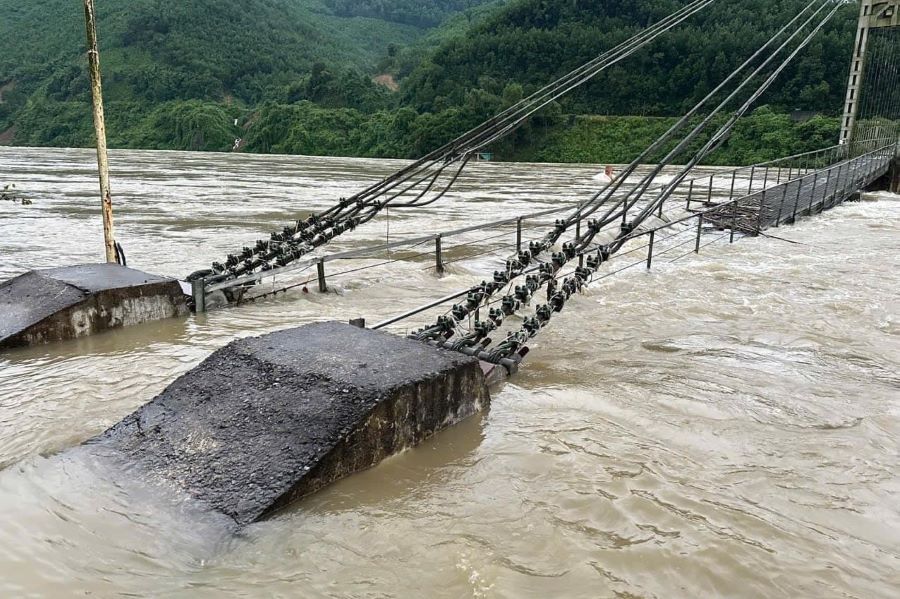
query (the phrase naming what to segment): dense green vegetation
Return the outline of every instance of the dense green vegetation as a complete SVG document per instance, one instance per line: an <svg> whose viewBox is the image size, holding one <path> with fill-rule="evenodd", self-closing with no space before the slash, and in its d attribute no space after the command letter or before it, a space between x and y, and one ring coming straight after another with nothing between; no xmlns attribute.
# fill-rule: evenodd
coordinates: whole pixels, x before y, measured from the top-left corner
<svg viewBox="0 0 900 599"><path fill-rule="evenodd" d="M227 151L241 138L243 151L414 158L450 139L673 10L679 0L440 0L426 3L407 0L233 0L106 0L100 4L102 55L111 147ZM771 34L801 0L756 0L750 4L729 0L694 18L647 49L606 72L587 87L531 120L510 138L492 148L500 159L555 161L623 162L633 157L681 113ZM92 143L80 3L62 0L28 3L0 0L0 144L15 132L14 143L30 145L84 146ZM825 145L836 139L847 62L854 33L855 7L849 4L762 101L766 106L745 120L710 161L721 164L753 162ZM786 113L799 109L827 115L796 124ZM389 87L399 81L398 92L372 81L379 74Z"/></svg>
<svg viewBox="0 0 900 599"><path fill-rule="evenodd" d="M633 35L642 26L659 20L684 3L676 0L607 0L600 2L581 0L518 0L499 10L463 35L446 41L413 72L404 90L404 102L422 112L459 104L474 89L496 94L512 81L530 91L584 63ZM654 42L650 47L601 74L564 103L566 111L583 114L675 115L693 105L792 17L803 2L776 0L755 0L751 2L719 1ZM849 3L782 76L781 84L762 101L786 110L811 110L835 114L842 104L858 8Z"/></svg>
<svg viewBox="0 0 900 599"><path fill-rule="evenodd" d="M144 118L160 104L177 100L202 100L250 104L277 97L291 98L304 78L312 77L318 64L320 73L340 77L370 72L392 44L408 45L426 32L417 26L361 17L337 16L320 0L132 0L107 0L98 4L105 94L109 103L128 102L131 116ZM84 56L84 23L81 3L68 0L44 0L40 2L0 1L0 87L14 82L15 94L4 93L0 109L0 132L15 120L22 143L70 144L80 127L74 118L89 97ZM35 130L33 117L38 111L55 121ZM357 92L350 86L342 92L351 96Z"/></svg>
<svg viewBox="0 0 900 599"><path fill-rule="evenodd" d="M424 27L435 27L452 15L491 1L492 0L429 0L425 3L421 0L394 0L387 2L383 0L326 0L327 5L333 9L336 14L344 16L363 16Z"/></svg>
<svg viewBox="0 0 900 599"><path fill-rule="evenodd" d="M372 67L391 43L407 44L424 33L420 28L375 19L338 17L317 0L181 0L175 3L162 0L105 0L99 7L104 68L110 96L114 99L138 98L163 101L178 98L212 98L232 95L245 100L259 100L271 86L288 83L297 75L308 73L316 62L363 70ZM84 74L80 59L84 47L83 16L80 3L67 0L44 0L30 3L17 0L0 0L0 49L0 80L16 80L26 87L38 84L52 85L57 92L77 92L83 86L71 87L75 73Z"/></svg>
<svg viewBox="0 0 900 599"><path fill-rule="evenodd" d="M529 146L513 151L508 159L534 161L606 163L617 163L637 155L676 121L677 117L594 117L584 116L562 126L543 130ZM714 165L737 165L758 163L797 153L815 150L832 145L838 137L840 129L840 118L817 116L809 120L794 122L789 115L774 112L770 107L764 106L740 121L728 141L704 162Z"/></svg>

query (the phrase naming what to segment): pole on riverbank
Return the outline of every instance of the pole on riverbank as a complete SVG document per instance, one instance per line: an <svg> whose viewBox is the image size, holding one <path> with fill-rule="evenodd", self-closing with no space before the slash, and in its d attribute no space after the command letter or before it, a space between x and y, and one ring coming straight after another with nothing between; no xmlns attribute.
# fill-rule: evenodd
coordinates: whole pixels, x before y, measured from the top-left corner
<svg viewBox="0 0 900 599"><path fill-rule="evenodd" d="M96 137L97 158L100 183L106 262L111 263L117 263L113 223L112 204L103 100L96 19L94 0L84 0L90 82L92 95L93 115Z"/></svg>

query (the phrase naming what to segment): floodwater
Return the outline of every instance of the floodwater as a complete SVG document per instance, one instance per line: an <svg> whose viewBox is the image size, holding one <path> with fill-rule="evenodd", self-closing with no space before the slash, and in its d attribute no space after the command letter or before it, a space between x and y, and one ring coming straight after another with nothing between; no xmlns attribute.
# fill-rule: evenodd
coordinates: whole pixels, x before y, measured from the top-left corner
<svg viewBox="0 0 900 599"><path fill-rule="evenodd" d="M679 258L682 248L655 258L653 271L637 267L605 280L576 297L537 340L521 374L494 393L492 410L364 473L348 478L272 519L233 536L203 516L98 467L72 448L120 420L229 340L320 320L365 316L371 323L485 279L508 250L514 231L484 231L444 243L449 272L440 278L430 269L432 257L411 252L328 266L331 274L381 262L390 264L329 279L335 294L305 293L302 286L252 305L0 355L0 597L63 596L385 598L406 597L897 597L900 572L900 197L884 195L873 201L848 204L774 232L777 238L742 239L733 245L711 233L701 254ZM131 266L162 274L184 275L389 172L397 163L365 160L115 151L113 158L117 227ZM31 268L100 260L102 247L92 153L84 151L0 148L0 186L15 182L35 204L0 204L0 280ZM476 164L452 198L415 215L394 212L339 241L343 249L551 207L583 197L599 167ZM430 322L430 312L393 329L398 332Z"/></svg>

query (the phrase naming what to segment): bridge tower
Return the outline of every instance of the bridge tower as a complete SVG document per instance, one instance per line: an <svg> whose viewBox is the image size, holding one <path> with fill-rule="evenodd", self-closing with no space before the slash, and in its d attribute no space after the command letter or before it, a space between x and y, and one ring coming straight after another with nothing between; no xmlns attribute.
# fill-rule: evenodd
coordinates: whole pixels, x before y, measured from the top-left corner
<svg viewBox="0 0 900 599"><path fill-rule="evenodd" d="M855 140L855 133L865 75L867 52L869 48L870 35L873 30L883 29L900 26L900 0L861 0L859 24L852 58L845 109L842 125L840 144L846 144Z"/></svg>

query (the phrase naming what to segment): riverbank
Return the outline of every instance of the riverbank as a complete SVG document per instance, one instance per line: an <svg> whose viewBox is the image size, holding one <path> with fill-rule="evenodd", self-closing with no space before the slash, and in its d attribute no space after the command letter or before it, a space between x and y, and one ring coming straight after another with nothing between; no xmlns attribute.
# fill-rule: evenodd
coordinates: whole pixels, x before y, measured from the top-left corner
<svg viewBox="0 0 900 599"><path fill-rule="evenodd" d="M183 101L163 103L147 113L137 103L113 102L108 107L108 135L111 148L231 152L239 139L240 151L261 154L285 154L317 156L408 159L420 156L476 126L488 116L456 109L420 114L408 108L367 113L356 109L323 108L307 101L290 104L266 103L253 109L229 103ZM628 163L677 120L673 117L566 115L549 109L543 116L537 116L506 139L488 148L499 161L577 163ZM840 123L838 118L806 115L801 119L763 107L741 120L729 140L705 161L711 165L746 165L832 145L838 138ZM25 146L90 147L93 141L88 105L68 101L22 112L12 143Z"/></svg>

